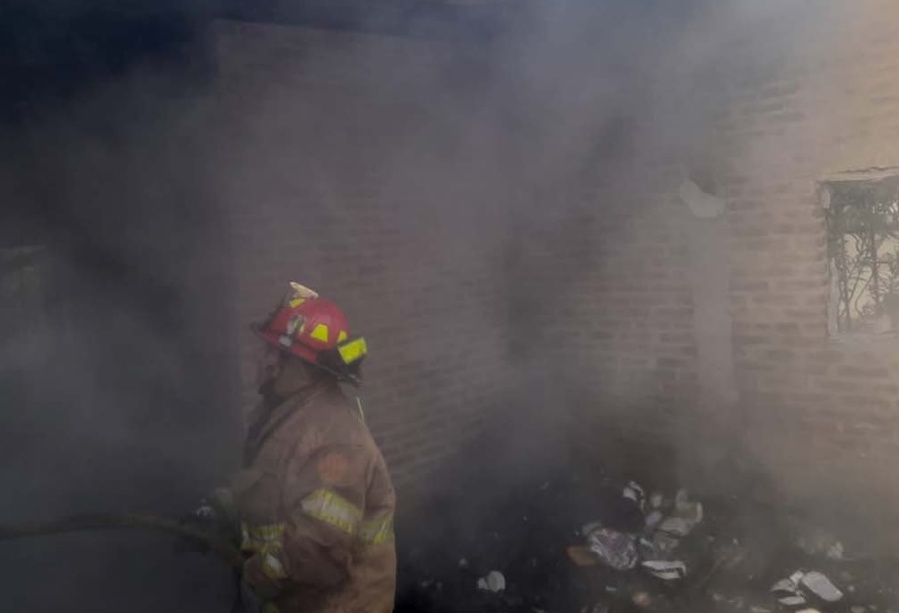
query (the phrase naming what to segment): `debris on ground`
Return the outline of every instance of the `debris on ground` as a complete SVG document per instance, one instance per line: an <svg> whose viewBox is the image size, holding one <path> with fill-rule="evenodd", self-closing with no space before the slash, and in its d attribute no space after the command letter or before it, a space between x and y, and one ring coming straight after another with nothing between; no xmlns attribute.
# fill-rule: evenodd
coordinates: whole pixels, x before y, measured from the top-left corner
<svg viewBox="0 0 899 613"><path fill-rule="evenodd" d="M504 575L498 571L491 571L487 576L478 580L477 585L479 589L496 593L505 590L506 584Z"/></svg>
<svg viewBox="0 0 899 613"><path fill-rule="evenodd" d="M591 522L582 528L582 533L586 536L588 549L599 563L618 571L630 571L638 566L653 576L666 581L682 580L687 574L687 567L684 561L676 558L676 551L682 539L688 536L703 520L703 508L701 503L691 499L687 491L681 488L670 502L661 492L653 493L649 499L648 510L643 488L632 480L623 488L622 498L632 504L626 515L627 521L624 528L618 530L604 526L602 520ZM580 566L588 566L585 551L569 548L569 557Z"/></svg>
<svg viewBox="0 0 899 613"><path fill-rule="evenodd" d="M680 561L648 560L641 563L642 568L657 578L667 581L673 581L683 579L686 575L686 565Z"/></svg>
<svg viewBox="0 0 899 613"><path fill-rule="evenodd" d="M566 548L566 553L571 561L578 566L583 567L595 566L600 562L588 546L582 545L573 545Z"/></svg>
<svg viewBox="0 0 899 613"><path fill-rule="evenodd" d="M810 591L819 598L830 603L837 602L843 599L843 594L824 574L817 571L804 572L799 579L802 586Z"/></svg>
<svg viewBox="0 0 899 613"><path fill-rule="evenodd" d="M806 599L799 585L799 579L803 573L799 572L788 578L780 580L772 586L771 591L778 599L781 604L790 607L801 606L806 604Z"/></svg>
<svg viewBox="0 0 899 613"><path fill-rule="evenodd" d="M799 549L809 556L814 557L822 557L831 560L838 561L844 559L845 551L842 542L833 535L828 532L816 527L809 528L803 526L798 529L799 533L796 537L796 544Z"/></svg>
<svg viewBox="0 0 899 613"><path fill-rule="evenodd" d="M772 592L778 595L779 602L786 606L792 607L805 605L810 594L827 603L836 603L843 599L844 595L830 580L826 575L817 571L800 571L795 572L788 578L780 580L771 588Z"/></svg>
<svg viewBox="0 0 899 613"><path fill-rule="evenodd" d="M633 569L637 565L639 558L636 545L636 536L601 527L595 527L587 534L588 548L600 562L613 569L621 571Z"/></svg>
<svg viewBox="0 0 899 613"><path fill-rule="evenodd" d="M568 474L516 490L488 509L454 507L455 501L438 500L433 513L436 523L400 542L400 589L396 612L575 613L688 613L899 613L899 563L847 558L839 539L823 531L809 531L799 540L793 527L735 499L700 501L684 489L671 488L669 494L626 481L619 485L605 479L582 480Z"/></svg>

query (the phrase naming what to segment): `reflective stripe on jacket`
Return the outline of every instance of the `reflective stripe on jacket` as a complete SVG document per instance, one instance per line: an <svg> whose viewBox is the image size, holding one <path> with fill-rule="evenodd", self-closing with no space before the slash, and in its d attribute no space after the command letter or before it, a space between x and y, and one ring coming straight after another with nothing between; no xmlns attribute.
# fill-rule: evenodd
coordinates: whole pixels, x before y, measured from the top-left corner
<svg viewBox="0 0 899 613"><path fill-rule="evenodd" d="M250 434L246 443L245 468L234 477L230 488L243 518L243 550L261 556L263 573L279 587L279 595L271 602L279 613L354 612L389 613L393 608L396 574L396 561L393 528L395 494L385 463L366 426L336 384L322 382L294 396L269 412L259 407L251 416Z"/></svg>

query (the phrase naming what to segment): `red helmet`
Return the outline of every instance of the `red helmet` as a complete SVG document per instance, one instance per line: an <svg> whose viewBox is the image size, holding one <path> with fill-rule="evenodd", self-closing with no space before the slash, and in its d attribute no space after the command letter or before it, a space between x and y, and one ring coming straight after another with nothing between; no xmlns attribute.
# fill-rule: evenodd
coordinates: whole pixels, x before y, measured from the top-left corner
<svg viewBox="0 0 899 613"><path fill-rule="evenodd" d="M366 340L361 337L351 337L346 317L335 304L300 284L291 282L289 292L264 323L252 326L257 335L269 344L326 370L345 381L358 385L360 378L359 367L367 352Z"/></svg>

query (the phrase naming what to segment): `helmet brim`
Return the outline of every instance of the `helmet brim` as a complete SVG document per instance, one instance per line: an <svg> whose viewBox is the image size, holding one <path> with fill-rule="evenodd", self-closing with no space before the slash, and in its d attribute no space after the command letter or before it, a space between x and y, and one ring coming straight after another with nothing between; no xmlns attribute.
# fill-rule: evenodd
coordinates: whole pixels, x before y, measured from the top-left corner
<svg viewBox="0 0 899 613"><path fill-rule="evenodd" d="M263 324L254 323L249 326L252 333L268 345L275 347L286 354L299 359L326 372L335 377L338 381L350 384L358 388L361 384L361 372L342 373L319 362L317 354L313 350L298 342L294 341L290 346L281 342L281 336L265 330Z"/></svg>

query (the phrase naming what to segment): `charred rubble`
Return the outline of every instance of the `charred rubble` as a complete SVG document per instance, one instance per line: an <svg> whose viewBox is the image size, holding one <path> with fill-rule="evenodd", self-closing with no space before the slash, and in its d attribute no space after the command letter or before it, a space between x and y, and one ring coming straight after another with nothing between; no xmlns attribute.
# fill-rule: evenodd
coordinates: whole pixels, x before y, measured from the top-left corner
<svg viewBox="0 0 899 613"><path fill-rule="evenodd" d="M832 534L795 517L787 517L736 496L701 501L701 517L664 558L684 568L684 573L659 573L643 564L652 554L640 541L652 534L653 506L672 512L678 492L684 501L686 492L673 488L664 492L645 493L643 500L633 500L633 484L604 477L577 475L561 471L553 477L517 486L504 493L496 504L483 506L462 492L433 497L422 511L429 521L399 528L399 582L397 613L515 612L613 613L619 611L719 611L725 613L785 613L812 612L879 613L899 610L894 585L899 585L899 562L855 551ZM597 556L596 540L583 532L597 527L633 538L639 559L631 566Z"/></svg>

